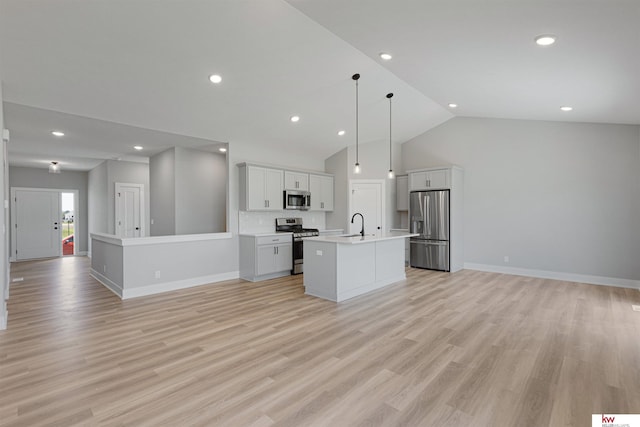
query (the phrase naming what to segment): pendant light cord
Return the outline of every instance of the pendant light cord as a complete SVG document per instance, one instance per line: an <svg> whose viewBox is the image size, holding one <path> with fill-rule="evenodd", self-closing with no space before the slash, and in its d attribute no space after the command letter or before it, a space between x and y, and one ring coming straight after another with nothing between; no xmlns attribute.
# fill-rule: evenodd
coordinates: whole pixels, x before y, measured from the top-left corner
<svg viewBox="0 0 640 427"><path fill-rule="evenodd" d="M389 140L390 142L389 147L390 155L390 172L392 169L392 105L391 98L389 98L389 113L390 111L389 118Z"/></svg>
<svg viewBox="0 0 640 427"><path fill-rule="evenodd" d="M356 79L356 164L359 164L359 150L358 146L359 136L359 125L358 127L359 119L359 107L358 84L359 75L356 74L357 78Z"/></svg>
<svg viewBox="0 0 640 427"><path fill-rule="evenodd" d="M390 164L389 171L391 173L393 168L392 167L392 101L393 93L389 93L385 96L389 99L389 154L390 152L389 160Z"/></svg>

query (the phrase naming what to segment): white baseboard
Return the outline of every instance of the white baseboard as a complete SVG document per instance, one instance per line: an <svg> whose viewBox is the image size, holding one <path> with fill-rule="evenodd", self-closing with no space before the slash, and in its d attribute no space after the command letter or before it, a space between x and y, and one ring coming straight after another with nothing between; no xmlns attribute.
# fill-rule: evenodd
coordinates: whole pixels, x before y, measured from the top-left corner
<svg viewBox="0 0 640 427"><path fill-rule="evenodd" d="M88 255L88 251L79 251L74 255L79 256L86 256Z"/></svg>
<svg viewBox="0 0 640 427"><path fill-rule="evenodd" d="M125 288L123 292L122 299L126 299L162 293L182 289L225 281L239 278L239 271L232 271L224 273L203 276L187 279L144 286L142 287L127 289Z"/></svg>
<svg viewBox="0 0 640 427"><path fill-rule="evenodd" d="M0 330L3 330L7 329L8 319L8 310L7 312L6 308L0 317Z"/></svg>
<svg viewBox="0 0 640 427"><path fill-rule="evenodd" d="M465 263L464 266L465 269L499 273L540 278L552 279L557 280L591 284L600 285L621 287L625 288L640 289L640 280L636 280L577 274L530 269L471 263Z"/></svg>
<svg viewBox="0 0 640 427"><path fill-rule="evenodd" d="M116 295L122 299L123 299L123 294L122 287L111 280L102 274L91 268L90 272L90 276L92 277L102 284Z"/></svg>
<svg viewBox="0 0 640 427"><path fill-rule="evenodd" d="M15 256L11 256L9 259L10 262L15 262L16 260Z"/></svg>

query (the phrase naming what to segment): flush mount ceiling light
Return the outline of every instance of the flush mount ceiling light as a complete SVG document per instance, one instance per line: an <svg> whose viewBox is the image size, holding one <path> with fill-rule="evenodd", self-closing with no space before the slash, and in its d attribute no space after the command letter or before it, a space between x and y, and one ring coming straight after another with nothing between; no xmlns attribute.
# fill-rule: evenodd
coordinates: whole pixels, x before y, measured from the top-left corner
<svg viewBox="0 0 640 427"><path fill-rule="evenodd" d="M390 152L389 161L389 167L388 176L389 180L394 178L394 174L392 168L392 102L391 98L393 97L393 93L389 93L385 96L389 99L389 154Z"/></svg>
<svg viewBox="0 0 640 427"><path fill-rule="evenodd" d="M458 105L454 103L450 103L449 102L448 107L453 109L458 107Z"/></svg>
<svg viewBox="0 0 640 427"><path fill-rule="evenodd" d="M59 131L52 131L51 134L57 137L61 137L65 135L63 132Z"/></svg>
<svg viewBox="0 0 640 427"><path fill-rule="evenodd" d="M50 161L49 167L48 169L49 173L58 174L60 173L60 168L57 161L52 161L51 163Z"/></svg>
<svg viewBox="0 0 640 427"><path fill-rule="evenodd" d="M360 77L360 74L354 74L352 77L356 84L356 92L355 113L356 123L355 130L356 152L356 160L354 168L354 173L358 175L361 171L359 160L359 155L358 138L359 134L358 125L358 81Z"/></svg>
<svg viewBox="0 0 640 427"><path fill-rule="evenodd" d="M218 150L223 153L227 152L227 149L224 147L220 147Z"/></svg>
<svg viewBox="0 0 640 427"><path fill-rule="evenodd" d="M346 130L341 130L337 132L338 136L344 136L346 132L344 131Z"/></svg>
<svg viewBox="0 0 640 427"><path fill-rule="evenodd" d="M379 57L384 60L387 61L392 59L392 55L391 54L382 52L382 53L379 54Z"/></svg>
<svg viewBox="0 0 640 427"><path fill-rule="evenodd" d="M298 122L300 119L300 117L296 115L290 117L290 121L294 123Z"/></svg>
<svg viewBox="0 0 640 427"><path fill-rule="evenodd" d="M134 149L138 151L143 150L143 146L137 145L133 147Z"/></svg>
<svg viewBox="0 0 640 427"><path fill-rule="evenodd" d="M211 83L218 84L222 81L222 77L220 75L216 74L213 74L209 76L209 79Z"/></svg>
<svg viewBox="0 0 640 427"><path fill-rule="evenodd" d="M568 112L573 110L573 107L567 106L561 106L560 109L565 112Z"/></svg>
<svg viewBox="0 0 640 427"><path fill-rule="evenodd" d="M558 38L554 35L547 34L545 35L540 35L535 37L535 43L540 46L549 46L555 43L557 39Z"/></svg>

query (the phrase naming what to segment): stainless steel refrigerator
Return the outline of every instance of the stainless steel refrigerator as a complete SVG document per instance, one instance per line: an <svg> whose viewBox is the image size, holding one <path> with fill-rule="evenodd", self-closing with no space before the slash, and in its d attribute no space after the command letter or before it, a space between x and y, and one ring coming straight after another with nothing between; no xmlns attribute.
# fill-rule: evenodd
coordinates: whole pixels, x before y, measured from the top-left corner
<svg viewBox="0 0 640 427"><path fill-rule="evenodd" d="M410 266L415 267L445 271L450 271L450 245L449 238L450 234L449 199L449 190L439 190L435 191L415 191L410 193L409 217L410 223L410 233L419 233L419 236L410 238Z"/></svg>

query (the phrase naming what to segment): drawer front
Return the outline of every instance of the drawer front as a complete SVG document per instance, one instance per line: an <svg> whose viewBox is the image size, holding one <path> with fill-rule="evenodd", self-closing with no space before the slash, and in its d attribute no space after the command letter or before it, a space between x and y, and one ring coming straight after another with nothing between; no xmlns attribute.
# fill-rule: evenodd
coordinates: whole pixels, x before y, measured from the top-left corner
<svg viewBox="0 0 640 427"><path fill-rule="evenodd" d="M262 236L256 238L256 245L276 244L281 243L292 243L292 234L283 234L285 235Z"/></svg>

